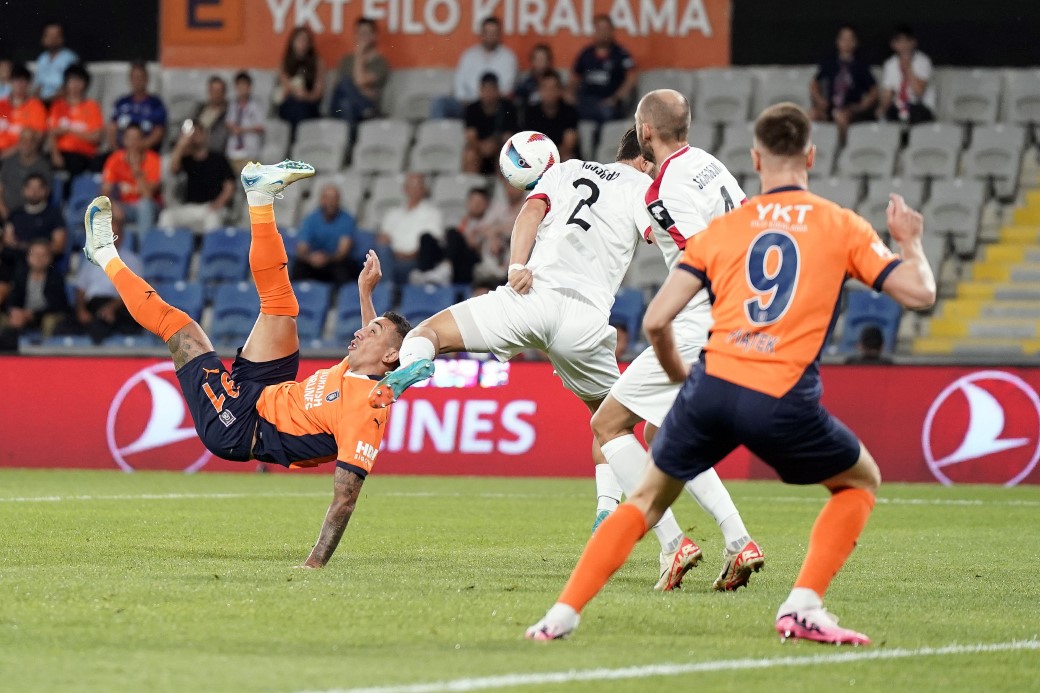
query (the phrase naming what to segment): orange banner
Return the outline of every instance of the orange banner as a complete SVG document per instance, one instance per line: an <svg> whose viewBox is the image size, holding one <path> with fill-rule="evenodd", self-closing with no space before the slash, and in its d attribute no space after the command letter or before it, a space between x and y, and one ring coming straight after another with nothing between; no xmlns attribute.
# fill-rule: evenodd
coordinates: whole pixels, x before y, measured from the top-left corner
<svg viewBox="0 0 1040 693"><path fill-rule="evenodd" d="M528 51L539 41L552 45L558 67L570 67L579 51L589 44L595 15L608 14L616 25L618 42L631 52L640 68L690 68L729 65L730 51L730 0L161 0L161 63L173 67L273 68L279 64L288 35L295 26L309 26L316 34L320 52L327 65L332 66L353 47L353 24L361 15L378 21L381 48L393 67L453 67L464 49L475 43L481 19L493 15L502 20L506 44L517 53L522 68L526 67Z"/></svg>

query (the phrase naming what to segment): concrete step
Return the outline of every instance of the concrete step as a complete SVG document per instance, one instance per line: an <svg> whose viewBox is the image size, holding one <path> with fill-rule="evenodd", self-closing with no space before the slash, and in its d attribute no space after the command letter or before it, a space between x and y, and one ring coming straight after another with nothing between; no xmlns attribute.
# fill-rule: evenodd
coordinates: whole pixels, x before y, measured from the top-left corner
<svg viewBox="0 0 1040 693"><path fill-rule="evenodd" d="M1000 242L1003 243L1021 245L1035 245L1040 244L1040 219L1034 223L1015 222L1015 224L1003 227L1000 232Z"/></svg>
<svg viewBox="0 0 1040 693"><path fill-rule="evenodd" d="M980 281L964 281L958 285L956 294L957 298L992 300L1019 301L1040 301L1040 282L1021 282L1017 283Z"/></svg>
<svg viewBox="0 0 1040 693"><path fill-rule="evenodd" d="M990 301L956 298L941 303L939 307L939 313L937 317L966 320L970 320L978 318L1015 318L1040 320L1040 303L1029 301Z"/></svg>
<svg viewBox="0 0 1040 693"><path fill-rule="evenodd" d="M1040 354L1040 340L1022 340L991 338L960 338L922 337L913 341L913 354L974 355L1004 355L1015 356Z"/></svg>
<svg viewBox="0 0 1040 693"><path fill-rule="evenodd" d="M972 338L1017 339L1022 340L1035 338L1040 339L1040 323L1033 319L1025 318L979 318L969 319L950 317L941 317L930 320L928 335L939 337Z"/></svg>

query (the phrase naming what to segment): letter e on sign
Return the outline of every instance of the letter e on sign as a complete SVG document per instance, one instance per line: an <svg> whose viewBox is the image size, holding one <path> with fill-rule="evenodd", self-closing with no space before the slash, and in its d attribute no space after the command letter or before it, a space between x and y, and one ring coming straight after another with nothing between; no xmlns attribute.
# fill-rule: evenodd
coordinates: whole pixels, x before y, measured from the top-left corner
<svg viewBox="0 0 1040 693"><path fill-rule="evenodd" d="M246 0L164 0L161 4L161 46L190 45L232 45L238 43L242 40L244 8Z"/></svg>

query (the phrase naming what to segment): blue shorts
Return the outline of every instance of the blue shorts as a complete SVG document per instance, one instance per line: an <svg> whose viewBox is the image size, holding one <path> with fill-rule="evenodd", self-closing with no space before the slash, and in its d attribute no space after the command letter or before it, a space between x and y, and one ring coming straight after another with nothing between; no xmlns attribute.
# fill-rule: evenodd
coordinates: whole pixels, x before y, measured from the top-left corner
<svg viewBox="0 0 1040 693"><path fill-rule="evenodd" d="M675 479L690 480L712 467L737 447L743 445L773 468L784 482L801 485L818 483L849 469L857 462L860 454L860 441L847 427L828 413L821 405L818 375L810 371L784 396L776 398L706 374L703 362L698 362L681 389L652 444L654 462L658 468Z"/></svg>
<svg viewBox="0 0 1040 693"><path fill-rule="evenodd" d="M252 443L259 419L256 403L265 387L296 379L300 358L299 352L276 360L258 363L243 359L240 348L229 373L215 352L209 352L196 357L177 370L177 377L200 438L209 451L220 458L232 461L247 461L252 459Z"/></svg>

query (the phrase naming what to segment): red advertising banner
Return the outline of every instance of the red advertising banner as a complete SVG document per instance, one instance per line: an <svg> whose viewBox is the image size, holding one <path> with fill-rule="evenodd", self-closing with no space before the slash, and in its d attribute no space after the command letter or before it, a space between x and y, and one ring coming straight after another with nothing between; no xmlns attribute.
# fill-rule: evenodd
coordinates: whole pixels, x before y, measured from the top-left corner
<svg viewBox="0 0 1040 693"><path fill-rule="evenodd" d="M481 20L492 15L502 20L505 44L517 53L523 66L530 50L536 43L550 43L558 66L570 67L579 51L591 42L594 16L607 13L615 24L618 41L631 52L639 68L691 68L728 65L730 52L730 0L354 0L161 0L160 53L162 65L172 67L276 68L280 62L289 33L297 26L308 26L316 35L318 50L327 65L334 67L342 56L353 50L354 21L363 16L378 21L381 47L394 68L431 67L454 67L463 50L476 43Z"/></svg>
<svg viewBox="0 0 1040 693"><path fill-rule="evenodd" d="M823 368L826 406L860 436L877 460L887 481L1006 484L1040 483L1040 396L1040 369L833 366ZM23 467L251 471L252 465L213 459L197 439L170 362L139 358L0 357L0 377L5 393L0 411L0 466ZM393 409L375 472L383 474L417 474L581 477L591 475L591 437L586 407L566 392L547 363L486 364L466 361L443 363L432 386L412 389ZM775 478L768 466L740 450L718 466L724 478ZM300 371L303 376L329 363L305 359Z"/></svg>

